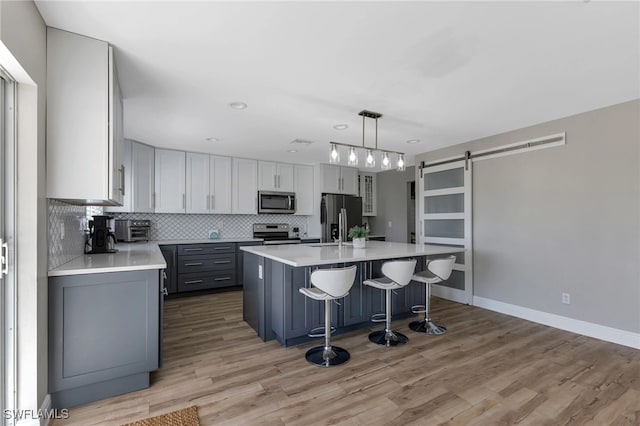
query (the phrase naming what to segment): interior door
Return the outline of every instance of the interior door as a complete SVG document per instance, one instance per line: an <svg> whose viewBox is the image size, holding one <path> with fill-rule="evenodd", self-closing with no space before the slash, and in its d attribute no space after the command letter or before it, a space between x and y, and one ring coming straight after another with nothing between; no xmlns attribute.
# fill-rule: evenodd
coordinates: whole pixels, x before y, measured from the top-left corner
<svg viewBox="0 0 640 426"><path fill-rule="evenodd" d="M420 243L462 247L466 252L458 254L453 273L447 281L433 286L433 294L439 297L471 305L473 300L472 261L472 161L459 161L442 165L422 168L419 186L419 223Z"/></svg>

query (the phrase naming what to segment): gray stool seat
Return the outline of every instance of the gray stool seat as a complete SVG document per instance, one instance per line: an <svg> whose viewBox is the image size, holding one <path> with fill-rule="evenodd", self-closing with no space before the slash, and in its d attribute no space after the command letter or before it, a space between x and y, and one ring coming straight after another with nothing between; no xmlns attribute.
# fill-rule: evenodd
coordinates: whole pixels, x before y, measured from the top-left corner
<svg viewBox="0 0 640 426"><path fill-rule="evenodd" d="M429 311L430 309L431 284L439 283L444 281L450 277L456 258L455 256L450 256L445 258L435 259L428 262L426 270L414 274L412 280L425 283L425 305L417 305L412 307L412 313L425 313L425 319L421 321L414 321L409 324L409 328L417 332L425 333L429 335L441 335L446 333L447 329L442 325L434 323L430 317Z"/></svg>
<svg viewBox="0 0 640 426"><path fill-rule="evenodd" d="M346 296L354 283L357 265L345 268L323 269L314 271L311 275L311 282L314 287L308 288L299 288L300 293L312 299L325 302L325 317L324 332L325 342L324 346L319 346L309 349L305 355L306 360L310 363L317 366L326 367L340 365L348 361L351 358L349 352L342 348L331 345L330 338L332 332L331 321L331 305L332 301ZM318 337L312 331L310 337Z"/></svg>
<svg viewBox="0 0 640 426"><path fill-rule="evenodd" d="M413 260L404 260L385 262L382 266L383 277L364 281L363 284L376 288L381 289L385 291L385 308L384 319L378 319L382 314L377 314L372 317L372 322L385 322L385 329L373 332L369 334L369 340L374 343L388 347L405 344L409 341L406 336L391 329L391 299L392 291L404 287L409 284L417 262L414 258Z"/></svg>

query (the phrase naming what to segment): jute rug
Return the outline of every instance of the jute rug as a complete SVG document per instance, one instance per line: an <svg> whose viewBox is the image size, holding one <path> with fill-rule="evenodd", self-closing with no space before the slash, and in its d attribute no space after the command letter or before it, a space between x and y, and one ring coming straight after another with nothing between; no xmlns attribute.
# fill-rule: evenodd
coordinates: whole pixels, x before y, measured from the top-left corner
<svg viewBox="0 0 640 426"><path fill-rule="evenodd" d="M193 406L184 409L168 413L154 417L138 421L124 425L122 426L199 426L200 424L197 412L197 406Z"/></svg>

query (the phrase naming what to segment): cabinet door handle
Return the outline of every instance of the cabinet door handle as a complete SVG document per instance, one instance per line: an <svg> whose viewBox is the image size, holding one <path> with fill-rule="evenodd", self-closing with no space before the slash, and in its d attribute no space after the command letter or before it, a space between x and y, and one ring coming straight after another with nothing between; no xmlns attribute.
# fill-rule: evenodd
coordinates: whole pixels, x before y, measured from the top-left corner
<svg viewBox="0 0 640 426"><path fill-rule="evenodd" d="M169 292L168 294L168 289L165 287L164 286L161 292L161 294L166 295L164 296L168 296Z"/></svg>
<svg viewBox="0 0 640 426"><path fill-rule="evenodd" d="M210 210L210 198L208 194L206 197L206 210Z"/></svg>
<svg viewBox="0 0 640 426"><path fill-rule="evenodd" d="M276 188L277 188L277 177L275 174L273 177L273 187Z"/></svg>
<svg viewBox="0 0 640 426"><path fill-rule="evenodd" d="M214 210L215 208L215 195L211 195L210 198L211 196L211 210Z"/></svg>
<svg viewBox="0 0 640 426"><path fill-rule="evenodd" d="M226 281L231 280L231 277L225 277L221 278L214 278L214 281Z"/></svg>
<svg viewBox="0 0 640 426"><path fill-rule="evenodd" d="M187 248L183 250L186 252L199 251L201 251L203 250L203 248Z"/></svg>
<svg viewBox="0 0 640 426"><path fill-rule="evenodd" d="M203 283L203 280L193 280L189 281L185 281L184 284L194 284Z"/></svg>
<svg viewBox="0 0 640 426"><path fill-rule="evenodd" d="M223 246L221 247L215 247L212 249L217 250L227 250L232 248L229 246Z"/></svg>
<svg viewBox="0 0 640 426"><path fill-rule="evenodd" d="M153 192L152 195L152 208L155 209L156 205L156 192Z"/></svg>
<svg viewBox="0 0 640 426"><path fill-rule="evenodd" d="M278 175L278 188L282 187L281 186L281 185L280 181L281 177L282 176Z"/></svg>
<svg viewBox="0 0 640 426"><path fill-rule="evenodd" d="M200 266L204 264L201 262L195 262L193 263L185 263L184 265L188 267L193 266Z"/></svg>
<svg viewBox="0 0 640 426"><path fill-rule="evenodd" d="M9 259L8 247L8 243L4 241L1 237L0 240L0 279L4 275L8 275Z"/></svg>
<svg viewBox="0 0 640 426"><path fill-rule="evenodd" d="M120 171L120 175L121 183L120 190L123 196L125 195L125 166L123 165L121 165Z"/></svg>
<svg viewBox="0 0 640 426"><path fill-rule="evenodd" d="M182 204L182 208L185 209L186 207L186 195L187 194L183 193L182 198L183 203Z"/></svg>
<svg viewBox="0 0 640 426"><path fill-rule="evenodd" d="M229 260L225 260L227 261L215 261L214 264L228 264L232 262Z"/></svg>

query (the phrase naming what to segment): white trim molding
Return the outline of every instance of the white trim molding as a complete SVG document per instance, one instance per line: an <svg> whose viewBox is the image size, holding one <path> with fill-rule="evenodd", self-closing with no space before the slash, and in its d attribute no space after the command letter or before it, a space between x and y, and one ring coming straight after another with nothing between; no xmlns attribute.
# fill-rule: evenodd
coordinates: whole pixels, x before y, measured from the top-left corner
<svg viewBox="0 0 640 426"><path fill-rule="evenodd" d="M515 305L481 297L474 295L473 300L474 306L520 318L552 327L597 339L622 345L637 349L640 349L640 333L636 333L562 316Z"/></svg>
<svg viewBox="0 0 640 426"><path fill-rule="evenodd" d="M50 423L50 416L46 414L53 414L54 412L51 407L51 399L50 394L47 394L43 400L40 409L36 412L30 412L28 415L24 414L26 418L18 420L15 424L17 426L48 426ZM42 418L38 418L40 414Z"/></svg>

